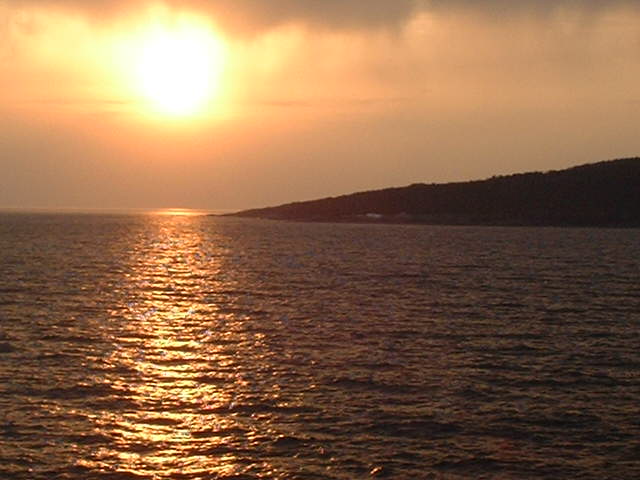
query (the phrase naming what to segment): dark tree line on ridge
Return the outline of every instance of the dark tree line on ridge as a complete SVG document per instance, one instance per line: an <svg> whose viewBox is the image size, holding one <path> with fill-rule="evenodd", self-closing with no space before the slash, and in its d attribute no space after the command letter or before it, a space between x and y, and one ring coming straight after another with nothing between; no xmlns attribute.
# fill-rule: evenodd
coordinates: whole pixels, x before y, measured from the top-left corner
<svg viewBox="0 0 640 480"><path fill-rule="evenodd" d="M235 216L312 221L367 221L409 223L452 224L605 226L640 227L640 158L629 158L584 165L558 171L536 172L494 177L485 180L440 184L415 184L404 187L362 192L335 197L238 212Z"/></svg>

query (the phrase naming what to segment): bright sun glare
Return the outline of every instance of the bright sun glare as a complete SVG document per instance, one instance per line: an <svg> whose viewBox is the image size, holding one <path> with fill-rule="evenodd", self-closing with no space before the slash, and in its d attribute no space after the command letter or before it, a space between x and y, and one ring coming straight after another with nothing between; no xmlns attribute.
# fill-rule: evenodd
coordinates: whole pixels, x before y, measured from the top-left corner
<svg viewBox="0 0 640 480"><path fill-rule="evenodd" d="M154 110L160 113L175 116L186 116L202 112L218 92L224 60L224 50L221 42L207 26L184 22L176 25L156 27L144 34L137 54L135 70L138 89Z"/></svg>

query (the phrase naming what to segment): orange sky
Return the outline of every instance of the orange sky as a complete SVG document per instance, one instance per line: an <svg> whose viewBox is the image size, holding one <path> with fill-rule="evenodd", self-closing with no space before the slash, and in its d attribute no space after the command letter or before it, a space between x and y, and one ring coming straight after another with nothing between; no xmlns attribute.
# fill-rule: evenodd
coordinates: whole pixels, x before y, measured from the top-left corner
<svg viewBox="0 0 640 480"><path fill-rule="evenodd" d="M0 0L0 208L148 208L179 207L221 210L261 206L410 183L461 180L529 170L545 170L640 153L640 9L634 1L441 1L327 0L323 3L299 0L241 0L161 2L114 0Z"/></svg>

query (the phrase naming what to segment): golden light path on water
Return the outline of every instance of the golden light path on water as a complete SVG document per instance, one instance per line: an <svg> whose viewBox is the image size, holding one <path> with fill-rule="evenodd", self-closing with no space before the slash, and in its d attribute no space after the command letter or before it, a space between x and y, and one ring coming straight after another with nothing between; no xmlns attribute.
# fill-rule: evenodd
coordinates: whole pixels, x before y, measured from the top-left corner
<svg viewBox="0 0 640 480"><path fill-rule="evenodd" d="M78 465L105 472L124 472L149 478L173 478L177 475L233 476L243 473L248 466L239 462L235 452L245 450L257 434L253 418L239 418L233 411L235 399L250 387L246 372L242 372L241 345L260 341L260 334L245 335L241 326L242 316L224 312L211 295L235 287L225 278L220 261L222 250L210 251L204 256L203 240L197 228L184 228L194 217L187 215L177 215L170 218L149 216L150 222L156 223L155 236L141 236L131 256L130 271L124 273L122 292L129 302L113 309L111 335L114 349L109 358L110 374L102 380L120 392L118 408L110 407L94 418L96 432L112 432L114 439L111 447L101 449L93 458L79 461ZM272 470L267 463L258 466L263 473ZM264 361L253 351L251 362Z"/></svg>

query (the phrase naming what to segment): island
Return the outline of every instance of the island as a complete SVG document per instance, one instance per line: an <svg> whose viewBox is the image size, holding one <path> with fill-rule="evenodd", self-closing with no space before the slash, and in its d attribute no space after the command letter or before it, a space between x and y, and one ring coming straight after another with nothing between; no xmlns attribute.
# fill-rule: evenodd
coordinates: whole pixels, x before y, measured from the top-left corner
<svg viewBox="0 0 640 480"><path fill-rule="evenodd" d="M227 215L234 216L297 221L407 223L451 225L568 226L640 227L640 158L626 158L577 166L563 170L496 176L484 180L438 184L418 183L403 187L360 192L340 196L241 211Z"/></svg>

